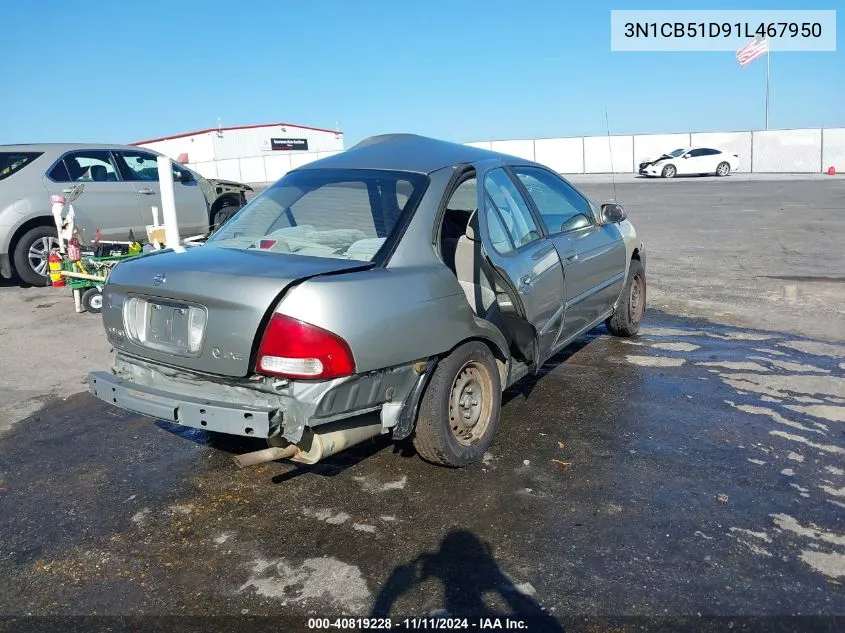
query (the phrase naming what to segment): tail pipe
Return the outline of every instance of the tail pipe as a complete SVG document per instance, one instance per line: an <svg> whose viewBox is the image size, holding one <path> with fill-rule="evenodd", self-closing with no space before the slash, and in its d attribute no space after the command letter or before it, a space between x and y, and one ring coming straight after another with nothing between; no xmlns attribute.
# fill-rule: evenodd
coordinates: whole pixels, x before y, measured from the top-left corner
<svg viewBox="0 0 845 633"><path fill-rule="evenodd" d="M315 464L323 459L383 433L383 427L379 416L373 416L375 421L369 424L361 424L361 418L354 418L313 428L307 427L299 443L276 446L261 450L236 456L234 461L241 468L281 459L288 459L294 462L306 464Z"/></svg>

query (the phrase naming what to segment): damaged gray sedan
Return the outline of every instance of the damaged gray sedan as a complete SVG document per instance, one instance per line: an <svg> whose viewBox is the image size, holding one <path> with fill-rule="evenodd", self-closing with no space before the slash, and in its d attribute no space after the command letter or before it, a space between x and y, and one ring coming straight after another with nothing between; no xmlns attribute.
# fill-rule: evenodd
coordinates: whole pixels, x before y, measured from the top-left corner
<svg viewBox="0 0 845 633"><path fill-rule="evenodd" d="M269 448L235 458L241 466L279 458L310 464L368 438L388 433L395 440L411 437L419 455L433 463L460 468L479 460L490 445L499 422L502 391L530 373L573 340L603 321L613 335L630 336L637 333L646 303L645 250L620 204L596 205L563 178L540 164L490 151L401 133L370 138L341 154L296 168L249 203L201 246L140 256L117 265L104 288L103 323L117 356L112 371L90 373L90 391L105 402L176 424L226 434L266 438Z"/></svg>

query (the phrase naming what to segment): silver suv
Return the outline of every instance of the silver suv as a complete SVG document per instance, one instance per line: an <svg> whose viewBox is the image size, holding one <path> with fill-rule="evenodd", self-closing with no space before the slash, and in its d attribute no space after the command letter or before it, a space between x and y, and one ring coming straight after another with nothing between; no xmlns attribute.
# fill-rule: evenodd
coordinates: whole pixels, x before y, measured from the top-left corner
<svg viewBox="0 0 845 633"><path fill-rule="evenodd" d="M11 278L14 272L27 284L42 286L49 284L47 257L51 248L57 244L55 224L51 213L50 195L68 193L76 183L85 183L84 193L74 204L77 225L86 241L93 240L98 229L103 240L127 240L131 234L140 239L146 235L146 226L152 223L151 206L162 207L157 168L157 152L132 146L63 144L33 144L29 145L0 145L0 277ZM237 183L206 179L174 161L175 198L181 234L185 236L203 235L224 222L246 202L245 193L250 187Z"/></svg>

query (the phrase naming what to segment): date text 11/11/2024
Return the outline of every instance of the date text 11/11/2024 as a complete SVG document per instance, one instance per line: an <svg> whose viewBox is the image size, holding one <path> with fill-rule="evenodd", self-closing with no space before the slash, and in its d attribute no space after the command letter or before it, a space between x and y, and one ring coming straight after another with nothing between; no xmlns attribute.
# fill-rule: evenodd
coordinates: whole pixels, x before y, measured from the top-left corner
<svg viewBox="0 0 845 633"><path fill-rule="evenodd" d="M515 630L529 631L529 625L525 620L505 617L459 618L428 617L396 619L372 617L374 618L348 617L344 618L308 618L308 629L319 631L342 630Z"/></svg>
<svg viewBox="0 0 845 633"><path fill-rule="evenodd" d="M746 23L721 23L689 22L639 23L627 22L624 26L624 38L727 38L732 37L767 38L820 38L822 34L822 25L818 22L785 22L761 23L757 25Z"/></svg>

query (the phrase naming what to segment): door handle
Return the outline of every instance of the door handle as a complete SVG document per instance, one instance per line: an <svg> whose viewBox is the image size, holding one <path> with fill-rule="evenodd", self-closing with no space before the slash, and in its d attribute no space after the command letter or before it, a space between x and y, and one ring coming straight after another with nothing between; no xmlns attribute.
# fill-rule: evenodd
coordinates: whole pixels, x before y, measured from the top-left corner
<svg viewBox="0 0 845 633"><path fill-rule="evenodd" d="M73 192L73 188L66 188L62 190L62 193L69 194Z"/></svg>
<svg viewBox="0 0 845 633"><path fill-rule="evenodd" d="M154 190L150 188L144 188L137 190L137 193L145 195L151 195L156 194Z"/></svg>
<svg viewBox="0 0 845 633"><path fill-rule="evenodd" d="M570 253L564 256L564 261L567 262L574 262L578 260L578 254L576 253Z"/></svg>

